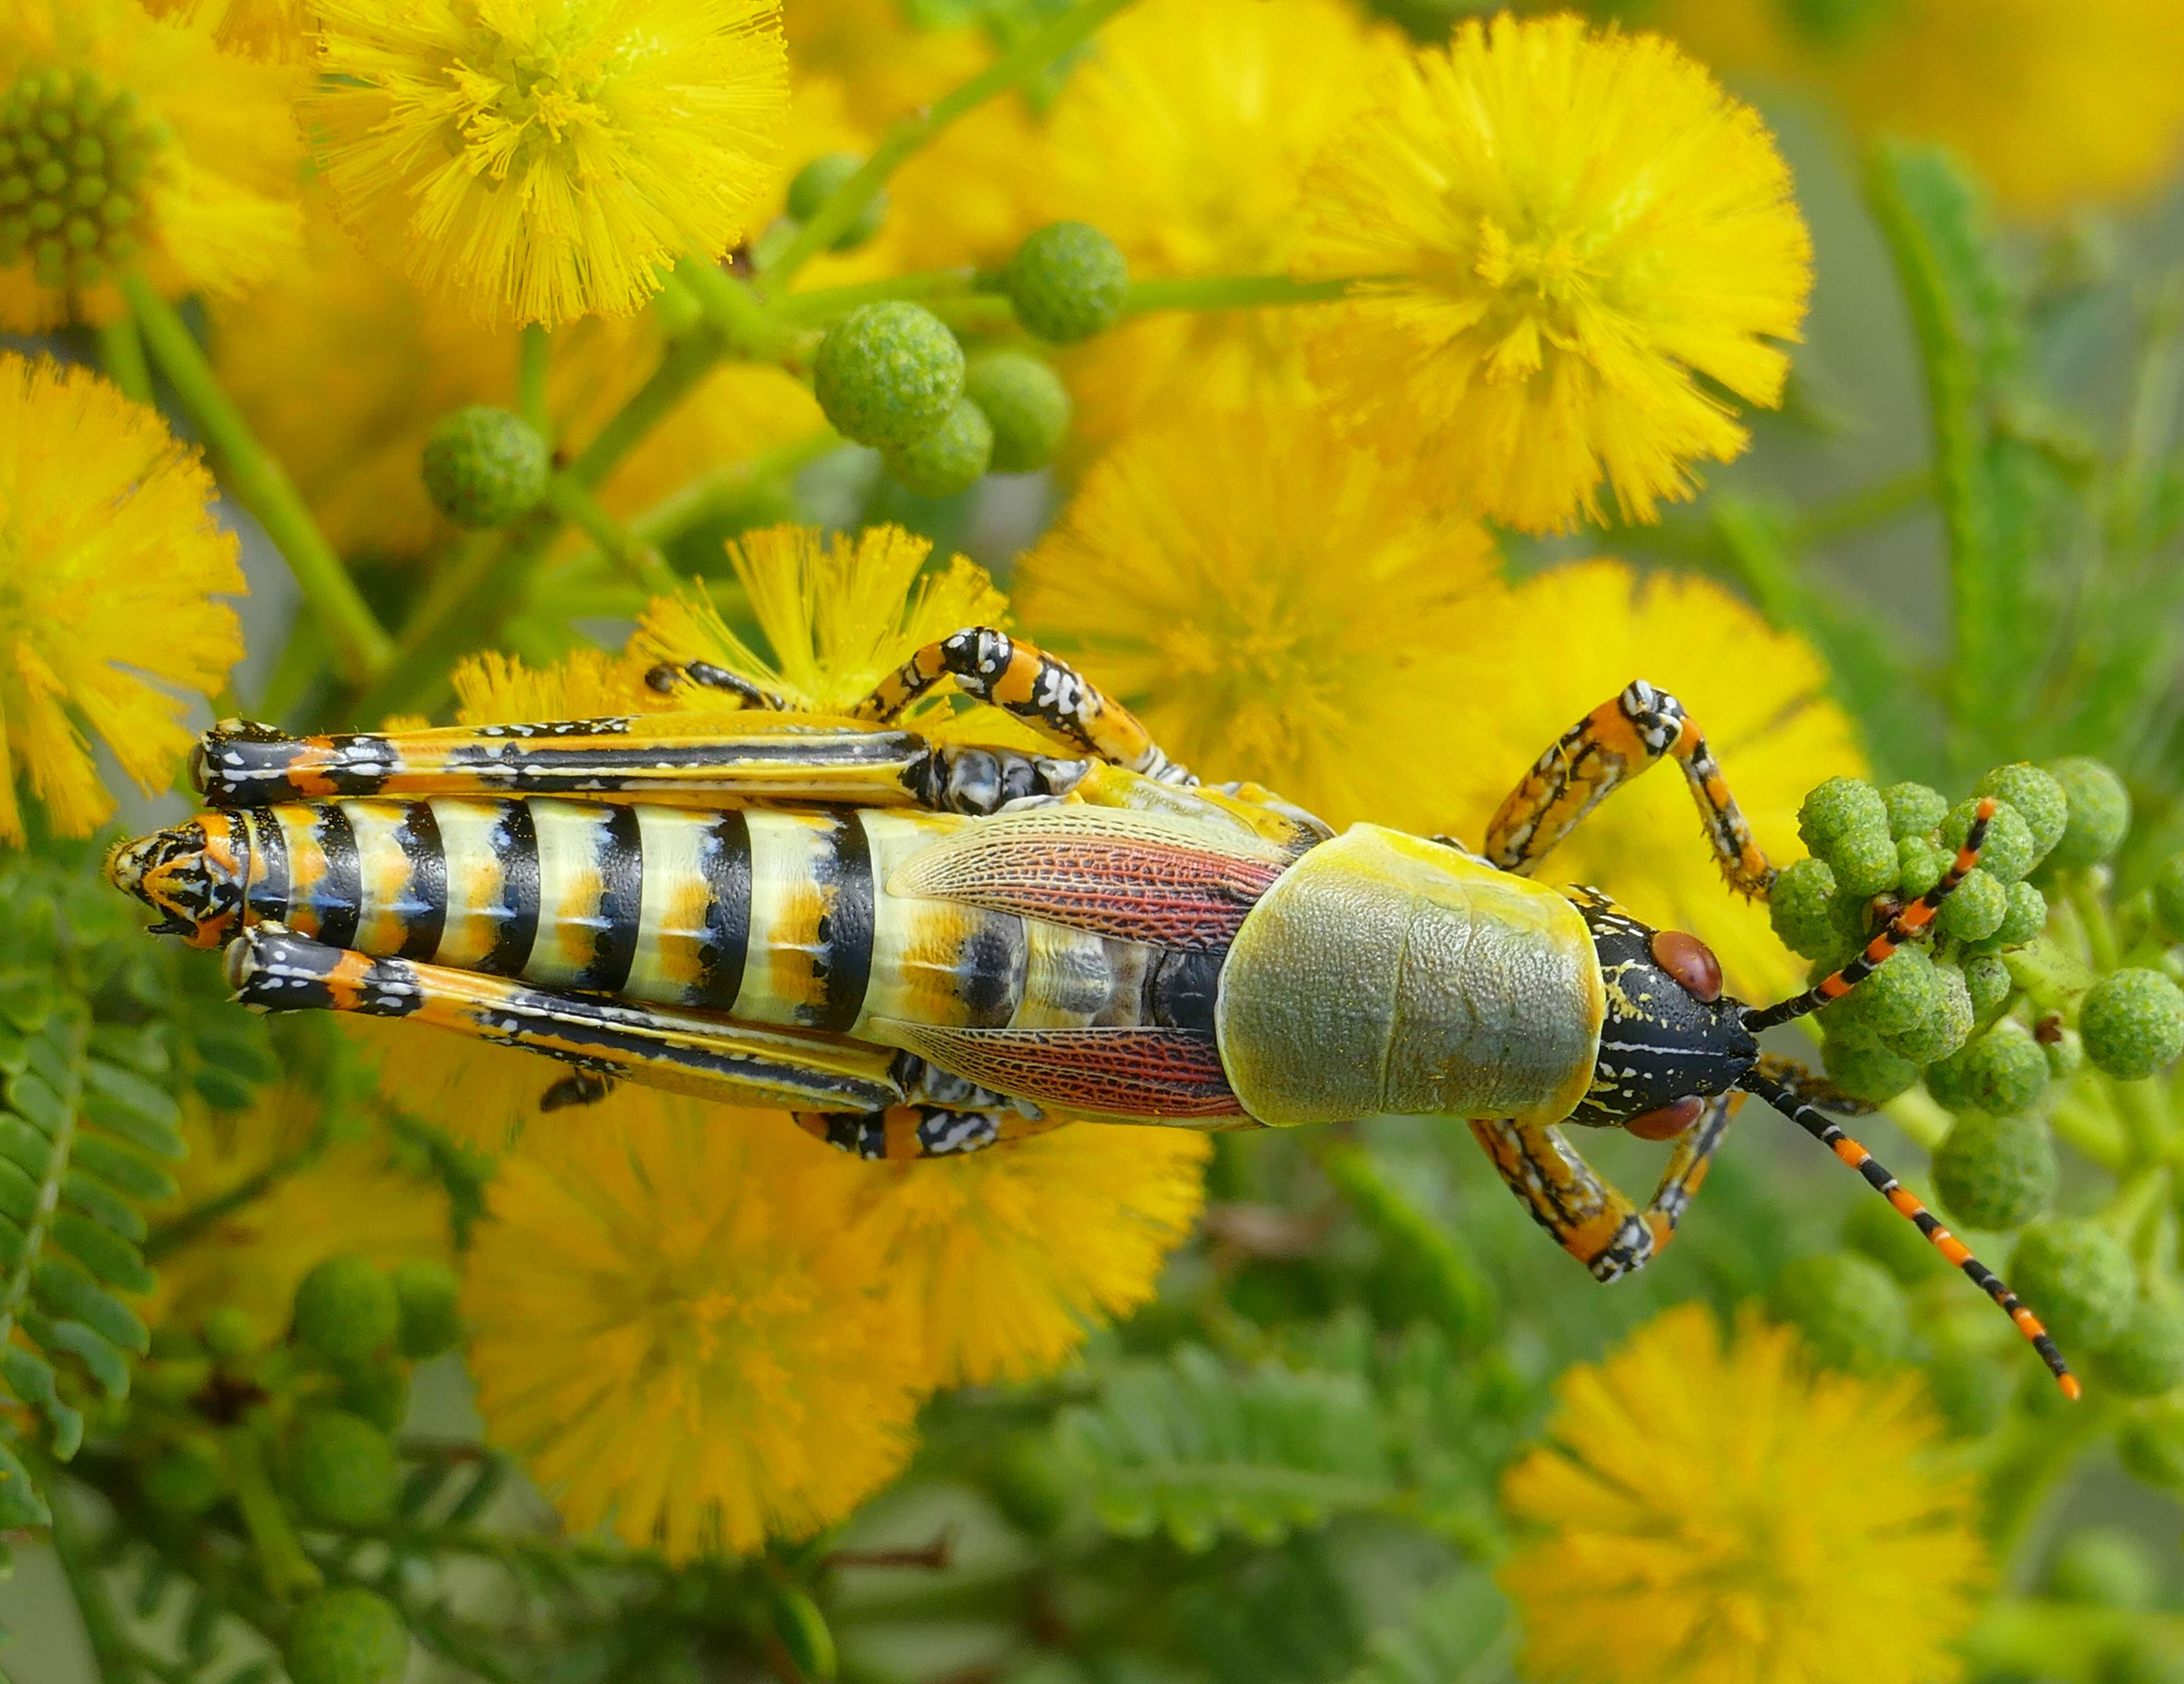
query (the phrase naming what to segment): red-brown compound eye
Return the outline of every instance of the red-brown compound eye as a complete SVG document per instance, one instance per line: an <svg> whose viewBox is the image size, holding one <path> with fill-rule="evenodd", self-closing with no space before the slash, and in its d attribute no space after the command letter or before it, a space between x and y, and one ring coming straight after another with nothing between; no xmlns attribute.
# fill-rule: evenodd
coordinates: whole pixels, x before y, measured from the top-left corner
<svg viewBox="0 0 2184 1684"><path fill-rule="evenodd" d="M1696 936L1680 931L1663 931L1654 934L1650 946L1654 962L1695 998L1711 1004L1721 996L1723 979L1719 962L1708 946Z"/></svg>
<svg viewBox="0 0 2184 1684"><path fill-rule="evenodd" d="M1630 1133L1651 1141L1665 1141L1674 1138L1687 1131L1697 1120L1703 1108L1703 1101L1696 1096L1687 1096L1670 1105L1632 1118L1624 1125Z"/></svg>

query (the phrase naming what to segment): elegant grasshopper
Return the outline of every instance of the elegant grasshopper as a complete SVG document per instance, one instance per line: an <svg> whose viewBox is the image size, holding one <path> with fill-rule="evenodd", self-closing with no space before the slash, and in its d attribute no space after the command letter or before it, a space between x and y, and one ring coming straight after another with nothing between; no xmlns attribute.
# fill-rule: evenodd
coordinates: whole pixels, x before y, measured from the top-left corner
<svg viewBox="0 0 2184 1684"><path fill-rule="evenodd" d="M1759 1096L1851 1163L2008 1313L2072 1396L2078 1386L2036 1317L1817 1105L1855 1107L1755 1038L1846 993L1925 927L1980 856L1989 801L1943 880L1892 916L1858 958L1799 996L1759 1009L1725 995L1715 958L1695 936L1648 928L1594 889L1551 890L1530 877L1559 841L1620 783L1667 758L1682 770L1730 888L1760 898L1774 878L1697 727L1671 695L1639 680L1550 745L1496 813L1479 850L1362 823L1340 834L1256 785L1205 786L1163 754L1137 719L1063 661L994 629L975 627L922 648L847 716L801 715L749 679L700 661L657 666L648 682L732 691L740 711L304 738L231 721L206 734L192 762L209 811L116 850L109 875L164 916L153 929L227 951L227 975L244 1005L398 1017L558 1058L574 1070L543 1090L543 1109L597 1097L620 1078L722 1101L785 1107L814 1135L866 1157L935 1157L988 1148L1073 1118L1226 1129L1423 1113L1464 1120L1532 1215L1603 1282L1640 1268L1671 1238L1745 1094ZM897 722L908 705L942 681L1026 721L1060 753L936 740ZM1619 1128L1673 1146L1658 1189L1642 1208L1595 1172L1560 1133L1558 1124Z"/></svg>

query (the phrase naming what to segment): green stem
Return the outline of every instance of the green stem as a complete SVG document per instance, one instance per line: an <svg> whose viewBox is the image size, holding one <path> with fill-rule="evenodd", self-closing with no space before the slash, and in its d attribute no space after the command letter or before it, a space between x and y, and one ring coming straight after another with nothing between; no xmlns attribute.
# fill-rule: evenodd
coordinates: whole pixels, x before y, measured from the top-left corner
<svg viewBox="0 0 2184 1684"><path fill-rule="evenodd" d="M2060 1415L2014 1417L1984 1474L1988 1532L1997 1559L2007 1563L2019 1552L2049 1497L2088 1449L2110 1430L2113 1412L2098 1400L2088 1399Z"/></svg>
<svg viewBox="0 0 2184 1684"><path fill-rule="evenodd" d="M433 588L429 600L404 633L395 661L353 706L352 717L370 727L393 712L428 711L444 692L449 668L457 657L490 637L499 622L493 606L503 581L519 575L526 550L515 550L516 542L538 527L541 517L535 515L493 542L481 543L462 553ZM547 537L558 527L558 519L548 517Z"/></svg>
<svg viewBox="0 0 2184 1684"><path fill-rule="evenodd" d="M66 1492L48 1485L53 1492L51 1535L53 1545L75 1601L103 1684L130 1684L138 1675L116 1612L87 1551Z"/></svg>
<svg viewBox="0 0 2184 1684"><path fill-rule="evenodd" d="M674 276L696 298L706 323L719 335L727 350L760 362L776 360L786 346L788 336L777 320L745 285L711 262L687 257L677 265Z"/></svg>
<svg viewBox="0 0 2184 1684"><path fill-rule="evenodd" d="M756 485L790 477L842 446L844 440L830 429L823 429L806 438L760 454L741 463L711 470L685 484L627 522L628 533L643 543L663 546L733 503Z"/></svg>
<svg viewBox="0 0 2184 1684"><path fill-rule="evenodd" d="M1168 309L1219 309L1321 303L1341 298L1368 276L1301 281L1281 275L1223 276L1197 276L1147 280L1131 282L1126 296L1125 310L1129 314Z"/></svg>
<svg viewBox="0 0 2184 1684"><path fill-rule="evenodd" d="M128 399L148 405L153 402L152 377L142 337L133 317L124 314L98 326L98 332L100 356L106 375Z"/></svg>
<svg viewBox="0 0 2184 1684"><path fill-rule="evenodd" d="M1953 1118L1920 1087L1915 1085L1885 1104L1880 1109L1917 1145L1930 1154L1938 1148L1952 1126Z"/></svg>
<svg viewBox="0 0 2184 1684"><path fill-rule="evenodd" d="M545 496L548 505L592 538L603 551L644 589L654 595L671 594L680 588L681 580L666 565L659 550L634 535L598 503L590 493L568 475L561 472L550 478Z"/></svg>
<svg viewBox="0 0 2184 1684"><path fill-rule="evenodd" d="M967 266L919 272L894 277L794 293L777 301L769 311L776 321L787 325L808 326L824 324L865 304L901 300L928 301L980 292L978 271Z"/></svg>
<svg viewBox="0 0 2184 1684"><path fill-rule="evenodd" d="M594 489L603 483L624 455L672 410L712 371L727 349L712 332L696 332L678 341L643 385L605 424L566 470L579 484Z"/></svg>
<svg viewBox="0 0 2184 1684"><path fill-rule="evenodd" d="M1935 491L1935 477L1931 468L1919 468L1895 475L1798 516L1794 529L1801 545L1821 546L1840 537L1882 525L1931 500Z"/></svg>
<svg viewBox="0 0 2184 1684"><path fill-rule="evenodd" d="M393 644L322 534L285 471L264 449L220 385L193 337L169 304L141 274L124 275L120 284L152 355L223 464L229 484L286 559L303 593L335 642L343 666L352 676L369 677L384 671L394 656Z"/></svg>
<svg viewBox="0 0 2184 1684"><path fill-rule="evenodd" d="M273 1486L254 1417L226 1430L221 1436L222 1447L237 1505L245 1523L267 1593L284 1603L297 1591L316 1589L322 1582L322 1574L305 1553Z"/></svg>
<svg viewBox="0 0 2184 1684"><path fill-rule="evenodd" d="M949 126L981 104L1019 86L1089 37L1132 0L1081 0L922 113L903 119L890 130L862 166L834 192L760 277L768 296L781 297L802 265L827 248L848 229L899 166Z"/></svg>
<svg viewBox="0 0 2184 1684"><path fill-rule="evenodd" d="M2095 969L2104 973L2114 969L2120 962L2120 947L2105 906L2086 873L2074 876L2067 889L2067 898L2076 914L2087 942L2089 956Z"/></svg>
<svg viewBox="0 0 2184 1684"><path fill-rule="evenodd" d="M550 355L549 332L542 323L526 323L521 330L518 375L518 411L522 420L542 438L551 443L553 436L548 407L547 387Z"/></svg>

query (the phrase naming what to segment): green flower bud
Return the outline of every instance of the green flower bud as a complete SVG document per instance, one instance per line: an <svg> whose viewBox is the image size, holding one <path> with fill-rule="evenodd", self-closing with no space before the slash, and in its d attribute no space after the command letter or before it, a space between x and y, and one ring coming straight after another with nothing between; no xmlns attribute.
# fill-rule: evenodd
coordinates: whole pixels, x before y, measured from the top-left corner
<svg viewBox="0 0 2184 1684"><path fill-rule="evenodd" d="M298 1608L291 1620L283 1656L292 1684L398 1684L409 1661L410 1636L399 1613L381 1596L360 1588L343 1588L318 1593Z"/></svg>
<svg viewBox="0 0 2184 1684"><path fill-rule="evenodd" d="M799 222L810 222L825 203L861 168L865 159L854 153L838 153L816 157L802 167L790 182L784 205L788 217ZM888 195L883 188L872 196L846 229L830 243L828 250L844 253L866 244L880 231L888 209Z"/></svg>
<svg viewBox="0 0 2184 1684"><path fill-rule="evenodd" d="M1819 961L1831 955L1841 943L1835 921L1836 880L1832 869L1819 857L1795 861L1781 871L1770 892L1768 908L1774 933L1787 948L1805 958Z"/></svg>
<svg viewBox="0 0 2184 1684"><path fill-rule="evenodd" d="M2161 1575L2143 1546L2133 1535L2112 1527L2088 1527L2072 1533L2058 1546L2048 1566L2049 1592L2061 1600L2120 1609L2139 1609L2150 1605L2158 1590Z"/></svg>
<svg viewBox="0 0 2184 1684"><path fill-rule="evenodd" d="M2170 856L2156 869L2152 885L2154 910L2162 930L2171 941L2184 942L2184 851Z"/></svg>
<svg viewBox="0 0 2184 1684"><path fill-rule="evenodd" d="M1907 837L1897 843L1898 889L1903 898L1913 901L1924 895L1942 879L1949 864L1949 856L1923 836Z"/></svg>
<svg viewBox="0 0 2184 1684"><path fill-rule="evenodd" d="M0 266L13 266L28 258L40 285L85 288L97 285L136 254L146 228L149 207L142 190L171 138L164 123L139 115L133 94L110 92L98 73L86 69L73 80L25 75L0 103Z"/></svg>
<svg viewBox="0 0 2184 1684"><path fill-rule="evenodd" d="M1106 234L1083 221L1061 221L1039 228L1026 238L1006 269L1003 281L1019 321L1034 336L1053 343L1071 343L1104 331L1121 317L1128 287L1127 263L1123 253Z"/></svg>
<svg viewBox="0 0 2184 1684"><path fill-rule="evenodd" d="M2184 1384L2184 1308L2165 1302L2141 1300L2123 1334L2093 1360L2098 1376L2125 1394L2136 1397L2153 1397L2164 1394Z"/></svg>
<svg viewBox="0 0 2184 1684"><path fill-rule="evenodd" d="M929 309L905 301L889 301L859 306L830 328L816 349L812 365L815 394L829 422L847 438L883 450L912 444L947 421L962 393L966 359L952 332Z"/></svg>
<svg viewBox="0 0 2184 1684"><path fill-rule="evenodd" d="M2084 1062L2083 1040L2076 1030L2061 1026L2059 1018L2044 1020L2035 1034L2049 1063L2051 1077L2057 1082L2066 1081L2075 1074Z"/></svg>
<svg viewBox="0 0 2184 1684"><path fill-rule="evenodd" d="M1936 921L1942 932L1967 942L1981 942L1999 929L2008 912L2008 898L2007 886L1982 867L1975 867L1954 889L1940 909Z"/></svg>
<svg viewBox="0 0 2184 1684"><path fill-rule="evenodd" d="M191 1447L182 1447L169 1450L145 1467L141 1478L144 1497L153 1506L170 1514L194 1517L207 1511L227 1492L227 1479L225 1470L215 1460Z"/></svg>
<svg viewBox="0 0 2184 1684"><path fill-rule="evenodd" d="M296 1293L293 1326L298 1342L333 1363L359 1361L393 1343L399 1329L399 1306L393 1283L385 1272L360 1257L343 1253L324 1260L305 1275Z"/></svg>
<svg viewBox="0 0 2184 1684"><path fill-rule="evenodd" d="M2069 806L2063 787L2052 774L2029 763L2022 762L1991 768L1973 787L1974 796L1992 795L2009 806L2024 822L2031 837L2036 864L2053 850L2068 826Z"/></svg>
<svg viewBox="0 0 2184 1684"><path fill-rule="evenodd" d="M393 1441L379 1427L342 1410L313 1410L298 1419L288 1445L287 1485L304 1515L321 1524L343 1527L369 1527L391 1518L401 1479Z"/></svg>
<svg viewBox="0 0 2184 1684"><path fill-rule="evenodd" d="M2120 1460L2135 1477L2159 1489L2184 1493L2184 1401L2169 1400L2142 1406L2119 1429L2115 1442Z"/></svg>
<svg viewBox="0 0 2184 1684"><path fill-rule="evenodd" d="M203 1326L203 1347L215 1358L226 1363L238 1362L257 1352L265 1341L254 1318L246 1311L234 1305L220 1305L207 1314Z"/></svg>
<svg viewBox="0 0 2184 1684"><path fill-rule="evenodd" d="M2017 1228L2038 1218L2053 1198L2059 1171L2049 1131L2038 1119L2023 1116L1992 1116L1974 1112L1958 1118L1932 1157L1932 1172L1939 1201L1949 1214L1965 1227L1997 1231Z"/></svg>
<svg viewBox="0 0 2184 1684"><path fill-rule="evenodd" d="M2011 1389L2008 1376L1984 1352L1950 1348L1941 1351L1925 1372L1929 1391L1949 1431L1958 1438L1981 1437L1999 1424L2008 1408Z"/></svg>
<svg viewBox="0 0 2184 1684"><path fill-rule="evenodd" d="M2003 922L1984 944L1990 949L1997 951L2020 948L2037 938L2045 927L2048 903L2041 890L2026 881L2008 884L2007 906Z"/></svg>
<svg viewBox="0 0 2184 1684"><path fill-rule="evenodd" d="M446 1352L460 1342L462 1329L459 1307L460 1280L447 1264L434 1260L412 1260L398 1264L391 1274L400 1310L399 1344L404 1354L417 1361L426 1360Z"/></svg>
<svg viewBox="0 0 2184 1684"><path fill-rule="evenodd" d="M1842 1235L1846 1246L1880 1264L1901 1284L1909 1287L1954 1273L1951 1265L1925 1238L1922 1232L1886 1202L1869 1196L1854 1202L1843 1224Z"/></svg>
<svg viewBox="0 0 2184 1684"><path fill-rule="evenodd" d="M521 418L508 410L488 405L472 405L443 418L433 428L423 452L422 472L425 486L435 506L453 522L465 528L487 529L506 526L536 506L543 495L551 468L550 452L544 440Z"/></svg>
<svg viewBox="0 0 2184 1684"><path fill-rule="evenodd" d="M1942 984L1936 967L1925 951L1912 947L1902 948L1864 981L1858 984L1843 1002L1850 1015L1863 1023L1881 1040L1911 1032L1939 1006Z"/></svg>
<svg viewBox="0 0 2184 1684"><path fill-rule="evenodd" d="M1903 781L1880 791L1886 811L1890 834L1897 840L1925 837L1938 827L1947 812L1949 804L1939 792L1920 783Z"/></svg>
<svg viewBox="0 0 2184 1684"><path fill-rule="evenodd" d="M983 475L990 460L994 435L986 417L975 403L961 399L940 426L912 443L885 450L882 460L891 477L917 495L937 498L952 495L968 488Z"/></svg>
<svg viewBox="0 0 2184 1684"><path fill-rule="evenodd" d="M2098 1068L2119 1079L2135 1080L2148 1077L2184 1052L2184 991L2159 971L2131 967L2100 979L2086 994L2081 1008L2078 1025L2088 1059Z"/></svg>
<svg viewBox="0 0 2184 1684"><path fill-rule="evenodd" d="M1961 968L1973 1006L1976 1021L1984 1021L1994 1015L2008 1000L2014 986L2006 963L1994 954L1980 954L1966 959Z"/></svg>
<svg viewBox="0 0 2184 1684"><path fill-rule="evenodd" d="M1886 834L1890 815L1879 791L1865 780L1838 776L1829 779L1808 793L1801 806L1798 818L1799 834L1809 854L1825 857L1841 839L1861 832Z"/></svg>
<svg viewBox="0 0 2184 1684"><path fill-rule="evenodd" d="M985 414L993 431L991 473L1022 473L1042 468L1052 460L1067 432L1072 412L1072 399L1059 376L1042 360L1019 350L997 349L983 351L968 360L964 393Z"/></svg>
<svg viewBox="0 0 2184 1684"><path fill-rule="evenodd" d="M1896 1360L1908 1343L1909 1324L1903 1293L1892 1277L1870 1259L1844 1251L1795 1259L1780 1273L1770 1296L1770 1306L1776 1317L1797 1327L1823 1364L1853 1372L1872 1372Z"/></svg>
<svg viewBox="0 0 2184 1684"><path fill-rule="evenodd" d="M2017 1244L2007 1277L2020 1296L2047 1324L2066 1351L2099 1352L2120 1337L2129 1325L2136 1307L2135 1271L2128 1252L2120 1241L2096 1223L2080 1218L2054 1218L2026 1228Z"/></svg>
<svg viewBox="0 0 2184 1684"><path fill-rule="evenodd" d="M340 1407L388 1433L397 1432L405 1423L409 1409L410 1383L406 1365L385 1360L371 1360L344 1368L340 1397Z"/></svg>
<svg viewBox="0 0 2184 1684"><path fill-rule="evenodd" d="M2049 1073L2046 1057L2028 1030L2014 1020L2003 1019L1969 1044L1958 1068L1976 1109L1999 1116L2029 1110L2047 1086Z"/></svg>
<svg viewBox="0 0 2184 1684"><path fill-rule="evenodd" d="M1981 847L1979 867L2005 885L2022 879L2042 856L2026 822L2007 802L1998 802L1989 821ZM1963 847L1976 811L1977 801L1968 800L1952 809L1940 828L1942 844L1952 851Z"/></svg>
<svg viewBox="0 0 2184 1684"><path fill-rule="evenodd" d="M1897 886L1901 870L1897 845L1881 830L1860 828L1838 837L1825 854L1834 871L1840 892L1864 901Z"/></svg>
<svg viewBox="0 0 2184 1684"><path fill-rule="evenodd" d="M2063 869L2081 869L2109 858L2120 845L2130 828L2131 807L2129 794L2117 775L2103 764L2088 757L2076 756L2049 762L2045 768L2064 790L2070 811L2065 829L2048 856L2048 863Z"/></svg>
<svg viewBox="0 0 2184 1684"><path fill-rule="evenodd" d="M1830 1037L1823 1045L1824 1065L1830 1079L1846 1094L1870 1104L1881 1104L1907 1090L1919 1080L1919 1068L1876 1043Z"/></svg>
<svg viewBox="0 0 2184 1684"><path fill-rule="evenodd" d="M1886 1045L1899 1056L1923 1067L1948 1057L1964 1046L1975 1021L1969 991L1961 973L1953 967L1936 964L1933 971L1940 990L1935 1007L1910 1031L1883 1038Z"/></svg>

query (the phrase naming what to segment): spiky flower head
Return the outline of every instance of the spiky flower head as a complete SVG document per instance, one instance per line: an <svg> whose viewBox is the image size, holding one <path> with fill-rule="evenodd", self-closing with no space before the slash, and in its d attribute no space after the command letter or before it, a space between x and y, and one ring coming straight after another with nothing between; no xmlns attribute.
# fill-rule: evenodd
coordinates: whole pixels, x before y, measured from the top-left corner
<svg viewBox="0 0 2184 1684"><path fill-rule="evenodd" d="M216 596L245 592L235 536L219 527L212 511L215 488L195 449L176 442L154 410L133 404L88 370L0 353L0 842L21 842L25 834L16 780L26 778L55 830L86 834L114 811L78 720L100 736L123 769L148 794L165 786L190 743L177 691L208 695L218 690L243 650L236 613Z"/></svg>
<svg viewBox="0 0 2184 1684"><path fill-rule="evenodd" d="M1924 1684L1961 1671L1950 1647L1971 1623L1986 1567L1973 1481L1936 1465L1939 1428L1915 1379L1875 1380L1811 1371L1791 1330L1747 1320L1724 1339L1707 1308L1687 1304L1656 1317L1599 1363L1578 1364L1562 1377L1546 1442L1515 1464L1503 1484L1507 1511L1528 1532L1500 1576L1525 1619L1524 1676L1572 1684L1781 1684L1853 1676L1873 1684Z"/></svg>
<svg viewBox="0 0 2184 1684"><path fill-rule="evenodd" d="M901 1466L911 1447L919 1347L888 1314L882 1290L891 1260L851 1235L841 1183L783 1113L686 1107L638 1122L529 1130L501 1166L475 1241L463 1302L480 1409L491 1440L517 1452L573 1526L605 1526L632 1546L659 1548L671 1559L752 1551L769 1536L804 1537L838 1519Z"/></svg>
<svg viewBox="0 0 2184 1684"><path fill-rule="evenodd" d="M1367 278L1346 308L1309 314L1315 374L1363 438L1391 449L1390 427L1412 415L1425 427L1432 468L1484 512L1529 531L1555 530L1602 512L1603 488L1625 518L1652 519L1658 501L1691 495L1696 460L1733 459L1747 435L1707 382L1758 404L1779 402L1789 362L1778 342L1797 338L1810 283L1810 244L1785 165L1759 118L1663 38L1594 31L1573 15L1524 20L1466 23L1446 51L1423 52L1393 66L1357 119L1329 143L1306 192L1301 273Z"/></svg>
<svg viewBox="0 0 2184 1684"><path fill-rule="evenodd" d="M231 293L272 273L297 247L301 226L296 188L300 147L290 109L303 81L296 69L253 64L221 54L209 32L155 20L133 0L15 0L0 13L0 330L32 332L72 321L109 321L125 309L113 276L140 267L164 294Z"/></svg>
<svg viewBox="0 0 2184 1684"><path fill-rule="evenodd" d="M481 320L557 324L588 313L627 315L658 290L657 270L688 253L717 259L741 237L753 201L769 181L788 91L777 0L569 0L546 7L517 0L326 0L320 6L321 85L311 109L323 131L323 173L344 217L367 243L402 253L404 270L432 292L461 298Z"/></svg>
<svg viewBox="0 0 2184 1684"><path fill-rule="evenodd" d="M145 8L154 16L204 28L221 50L254 58L300 62L310 53L311 0L144 0Z"/></svg>

